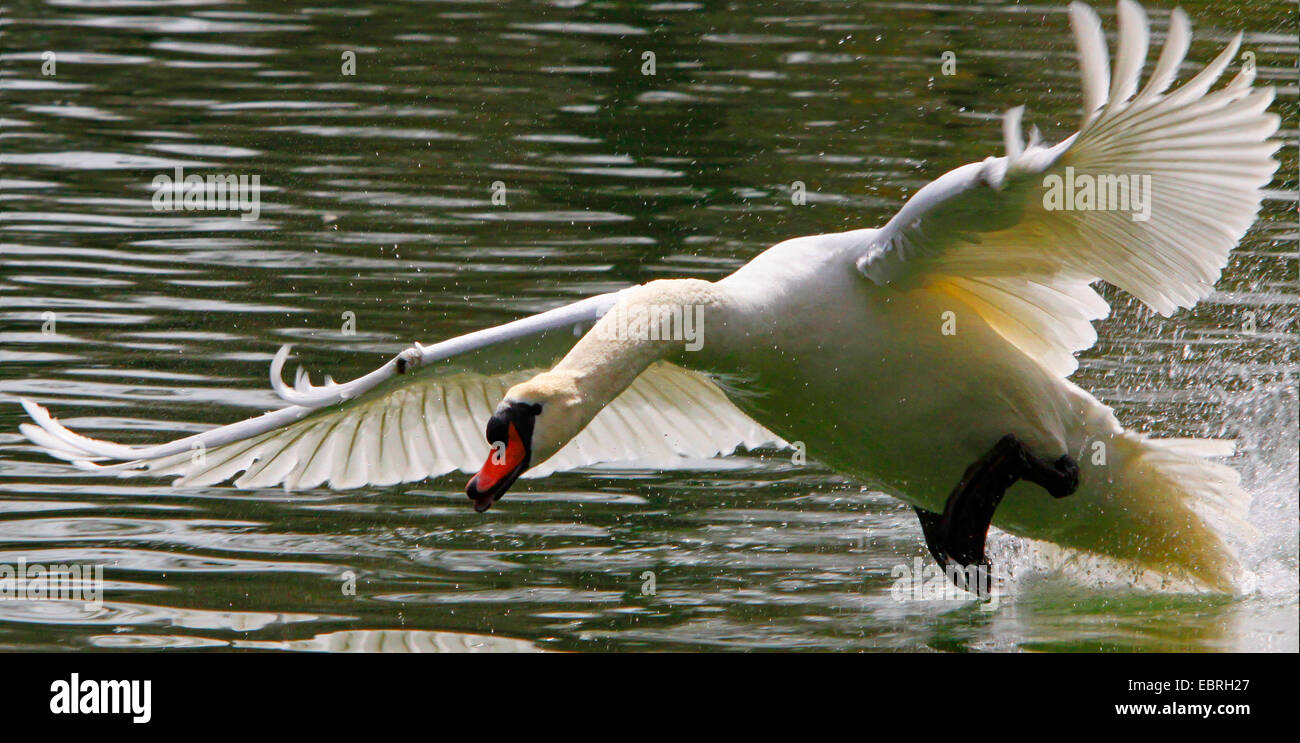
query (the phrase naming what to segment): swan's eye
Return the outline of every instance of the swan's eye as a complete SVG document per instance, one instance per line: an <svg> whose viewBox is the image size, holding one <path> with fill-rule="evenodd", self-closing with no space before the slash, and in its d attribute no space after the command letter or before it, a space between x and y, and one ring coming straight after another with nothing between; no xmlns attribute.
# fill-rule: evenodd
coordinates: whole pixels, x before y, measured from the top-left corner
<svg viewBox="0 0 1300 743"><path fill-rule="evenodd" d="M489 443L499 443L507 441L508 437L509 425L514 424L526 442L530 442L535 418L542 411L542 405L538 403L507 401L502 402L487 424L486 431L486 437Z"/></svg>

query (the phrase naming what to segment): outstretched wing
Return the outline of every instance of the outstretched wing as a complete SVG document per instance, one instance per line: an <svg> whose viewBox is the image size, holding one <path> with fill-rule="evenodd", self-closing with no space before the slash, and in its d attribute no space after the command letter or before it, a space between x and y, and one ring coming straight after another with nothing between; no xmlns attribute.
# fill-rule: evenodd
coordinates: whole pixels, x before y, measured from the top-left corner
<svg viewBox="0 0 1300 743"><path fill-rule="evenodd" d="M1080 131L1054 147L1039 146L1036 131L1028 143L1022 142L1019 108L1003 119L1007 154L953 170L918 191L877 234L858 261L858 268L876 284L927 285L954 295L971 306L1004 337L1057 373L1068 375L1077 366L1073 354L1097 340L1090 323L1110 309L1089 284L1102 279L1128 292L1162 315L1193 305L1210 293L1232 249L1254 220L1277 163L1272 157L1280 143L1268 140L1278 129L1279 117L1266 111L1274 96L1271 88L1253 90L1254 66L1246 65L1232 81L1212 94L1209 90L1237 54L1239 34L1218 57L1183 86L1167 93L1190 44L1190 24L1181 9L1172 12L1166 44L1144 88L1137 90L1148 49L1148 18L1133 0L1119 0L1119 44L1112 78L1100 21L1091 8L1076 1L1069 10L1078 45L1085 113Z"/></svg>
<svg viewBox="0 0 1300 743"><path fill-rule="evenodd" d="M235 478L236 487L251 488L281 485L290 490L326 485L336 489L414 481L455 471L474 472L489 452L482 428L509 387L534 375L538 370L513 372L492 376L476 374L415 374L417 367L491 345L551 330L596 321L616 300L615 295L603 295L525 319L430 346L414 346L375 371L349 383L311 386L301 374L292 389L280 380L288 348L281 349L272 365L272 386L291 406L154 447L131 447L85 437L65 428L32 401L21 401L34 423L19 426L25 436L50 454L89 470L122 475L177 476L176 485L211 485ZM609 461L666 470L694 459L728 454L742 446L752 449L784 442L741 413L707 376L661 362L650 367L562 450L524 475L533 477Z"/></svg>

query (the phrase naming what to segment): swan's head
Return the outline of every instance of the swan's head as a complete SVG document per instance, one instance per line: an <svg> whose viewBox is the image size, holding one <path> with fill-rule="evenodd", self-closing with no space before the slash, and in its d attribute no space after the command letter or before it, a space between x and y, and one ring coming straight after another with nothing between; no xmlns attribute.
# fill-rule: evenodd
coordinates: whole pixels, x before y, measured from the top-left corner
<svg viewBox="0 0 1300 743"><path fill-rule="evenodd" d="M584 414L581 399L571 381L552 372L541 374L510 389L487 422L486 438L491 448L483 466L467 484L466 493L475 503L475 511L484 512L506 492L519 476L531 466L550 458L585 426L591 416Z"/></svg>

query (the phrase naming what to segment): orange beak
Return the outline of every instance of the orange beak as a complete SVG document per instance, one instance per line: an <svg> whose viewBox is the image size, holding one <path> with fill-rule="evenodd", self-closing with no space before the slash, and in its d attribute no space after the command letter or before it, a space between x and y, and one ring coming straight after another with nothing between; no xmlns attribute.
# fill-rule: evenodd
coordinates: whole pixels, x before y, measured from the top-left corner
<svg viewBox="0 0 1300 743"><path fill-rule="evenodd" d="M528 461L528 451L514 423L508 425L507 441L503 442L494 442L493 447L481 469L468 483L466 489L467 494L475 503L475 510L482 513L495 503L526 468Z"/></svg>

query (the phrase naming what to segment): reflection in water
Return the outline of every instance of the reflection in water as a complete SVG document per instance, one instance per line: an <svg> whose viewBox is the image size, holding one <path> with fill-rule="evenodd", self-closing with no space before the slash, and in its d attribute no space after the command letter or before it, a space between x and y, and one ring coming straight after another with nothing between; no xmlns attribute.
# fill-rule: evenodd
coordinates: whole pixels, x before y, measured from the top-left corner
<svg viewBox="0 0 1300 743"><path fill-rule="evenodd" d="M1063 6L992 3L775 2L741 12L724 3L397 4L159 3L127 8L111 2L30 1L0 7L6 40L0 66L0 396L32 396L89 433L134 443L172 438L276 405L263 376L275 348L293 341L306 367L349 379L414 341L446 338L572 299L663 276L721 277L768 245L790 236L881 224L916 187L950 168L1000 150L999 112L1020 104L1053 141L1073 130L1079 91ZM1080 588L1068 571L1037 565L1033 550L1000 536L994 548L1017 570L1014 589L993 613L967 602L891 600L892 568L924 554L910 510L822 469L771 458L671 474L601 471L530 482L484 518L468 510L458 478L345 493L185 489L91 478L36 454L15 434L21 410L0 402L0 561L104 563L106 602L95 611L68 602L0 602L0 642L4 647L233 648L328 650L798 648L971 650L1296 649L1296 165L1295 4L1184 2L1200 32L1191 57L1201 61L1239 27L1265 81L1275 83L1288 146L1264 211L1208 303L1164 321L1109 291L1114 312L1076 375L1136 428L1166 435L1235 437L1261 537L1246 549L1259 589L1243 599L1139 593L1120 585ZM150 181L179 167L200 174L259 174L261 218L245 223L236 212L154 212ZM957 75L940 74L940 54L955 51ZM790 205L794 181L807 185L808 206ZM41 74L46 50L56 52L57 74ZM491 201L494 181L506 185L506 208ZM644 51L655 53L655 75L643 75ZM355 53L355 75L343 75L344 52ZM343 331L343 313L355 314L355 335Z"/></svg>
<svg viewBox="0 0 1300 743"><path fill-rule="evenodd" d="M321 634L306 640L276 641L236 640L228 642L198 637L167 635L103 635L90 638L95 647L117 649L208 648L326 652L378 653L518 653L543 652L537 646L525 640L463 633L389 629L343 631Z"/></svg>
<svg viewBox="0 0 1300 743"><path fill-rule="evenodd" d="M300 641L273 642L237 641L232 644L236 648L273 649L324 652L402 653L451 653L540 652L536 645L526 641L508 638L458 633L403 630L362 630L329 633Z"/></svg>

